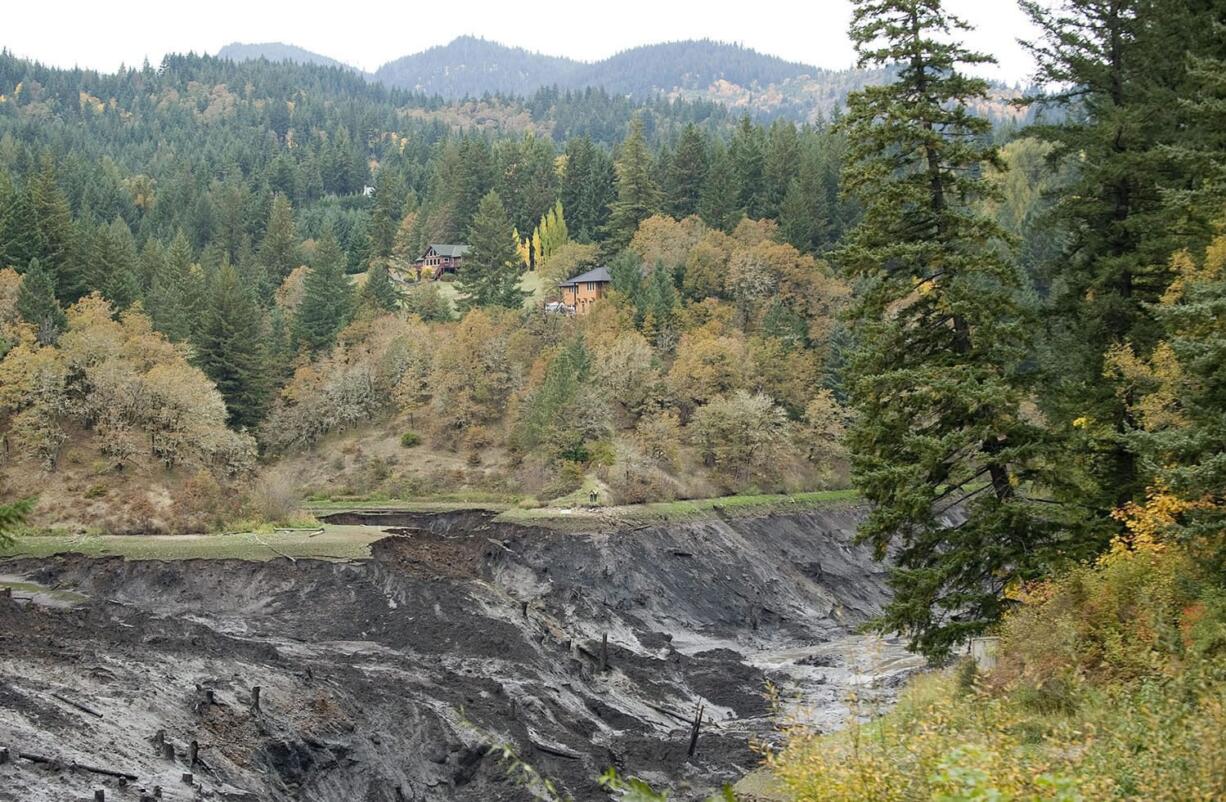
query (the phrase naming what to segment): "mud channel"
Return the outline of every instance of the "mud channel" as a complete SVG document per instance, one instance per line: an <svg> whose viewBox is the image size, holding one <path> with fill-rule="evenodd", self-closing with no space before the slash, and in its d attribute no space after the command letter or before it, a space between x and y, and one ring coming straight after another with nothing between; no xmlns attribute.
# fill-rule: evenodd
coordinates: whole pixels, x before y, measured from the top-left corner
<svg viewBox="0 0 1226 802"><path fill-rule="evenodd" d="M121 800L309 800L323 802L531 799L502 756L503 744L576 800L608 799L595 780L610 765L674 790L675 799L696 799L749 771L759 760L750 743L774 738L778 720L763 694L769 682L779 687L786 714L829 729L846 720L852 695L870 706L889 703L902 679L921 665L898 644L854 634L887 598L882 568L850 540L859 512L848 508L579 534L497 524L484 513L413 514L357 513L334 520L386 528L365 561L272 560L129 561L72 556L0 562L0 573L27 591L0 598L0 751L0 801ZM692 722L699 707L704 712L695 754L689 755Z"/></svg>

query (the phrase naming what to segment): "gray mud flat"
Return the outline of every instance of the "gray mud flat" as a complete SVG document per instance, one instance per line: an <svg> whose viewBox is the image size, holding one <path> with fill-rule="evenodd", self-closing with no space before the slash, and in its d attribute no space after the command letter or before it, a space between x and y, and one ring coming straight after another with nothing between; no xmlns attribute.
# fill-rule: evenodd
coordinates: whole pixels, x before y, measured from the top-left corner
<svg viewBox="0 0 1226 802"><path fill-rule="evenodd" d="M379 516L390 536L375 544L371 561L342 563L307 560L136 562L75 556L0 562L0 573L42 586L84 595L89 601L70 610L0 597L0 744L10 755L0 767L0 800L31 802L91 799L98 788L110 799L139 800L159 785L164 800L523 800L531 795L510 777L490 744L506 744L576 800L607 799L594 780L609 765L676 789L681 798L695 798L739 777L758 762L749 742L772 737L775 725L763 693L768 680L781 687L786 702L821 727L835 726L848 715L848 694L888 703L900 678L918 666L897 644L869 640L852 633L887 597L881 568L849 541L858 513L849 508L591 534L571 534L499 524L480 514ZM688 757L689 723L700 703L706 711L696 755ZM130 774L132 781L86 771L80 764ZM48 757L53 763L33 763L18 753ZM607 670L601 671L603 637L607 636ZM261 687L259 711L253 707L253 687Z"/></svg>

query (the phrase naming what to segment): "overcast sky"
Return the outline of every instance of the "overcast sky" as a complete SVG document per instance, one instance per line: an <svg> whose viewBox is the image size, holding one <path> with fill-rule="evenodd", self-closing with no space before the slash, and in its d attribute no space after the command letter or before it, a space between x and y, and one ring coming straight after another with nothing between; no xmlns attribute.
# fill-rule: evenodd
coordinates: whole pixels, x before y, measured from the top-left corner
<svg viewBox="0 0 1226 802"><path fill-rule="evenodd" d="M226 43L278 41L294 44L370 71L388 61L469 34L545 53L593 61L633 46L687 38L708 38L733 42L799 62L834 68L850 66L854 56L846 35L850 0L619 0L598 3L576 2L527 3L492 0L401 0L387 3L368 0L272 2L253 0L46 0L7 3L0 29L0 44L15 54L58 66L80 66L112 71L121 64L138 65L145 59L156 65L167 52L215 52ZM969 43L996 56L1000 64L989 76L1012 82L1029 78L1031 63L1015 40L1029 35L1029 26L1013 0L947 0L947 6L977 27Z"/></svg>

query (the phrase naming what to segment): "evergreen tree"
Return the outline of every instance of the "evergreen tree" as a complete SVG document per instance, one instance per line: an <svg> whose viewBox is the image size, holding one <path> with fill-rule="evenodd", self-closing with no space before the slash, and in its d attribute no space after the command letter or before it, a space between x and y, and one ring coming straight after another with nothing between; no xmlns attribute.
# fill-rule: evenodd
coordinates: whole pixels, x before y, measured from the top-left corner
<svg viewBox="0 0 1226 802"><path fill-rule="evenodd" d="M396 175L389 170L380 170L375 193L375 203L371 218L370 230L371 252L372 257L386 258L391 255L402 214L401 205L403 189Z"/></svg>
<svg viewBox="0 0 1226 802"><path fill-rule="evenodd" d="M610 205L610 216L606 227L607 239L604 246L608 253L616 253L627 246L642 220L660 211L662 203L662 195L652 175L652 159L644 138L643 123L641 116L636 115L632 121L626 140L622 143L616 164L616 175L617 199Z"/></svg>
<svg viewBox="0 0 1226 802"><path fill-rule="evenodd" d="M776 218L780 217L780 204L800 166L801 158L801 141L795 125L789 121L779 118L772 123L767 134L764 161L765 200L763 211L765 217Z"/></svg>
<svg viewBox="0 0 1226 802"><path fill-rule="evenodd" d="M779 213L780 231L785 241L804 252L819 253L833 240L832 233L831 211L827 201L827 190L819 164L813 158L806 158L800 163L798 173L788 182Z"/></svg>
<svg viewBox="0 0 1226 802"><path fill-rule="evenodd" d="M1029 46L1037 61L1040 80L1054 91L1033 101L1041 107L1055 106L1066 113L1059 123L1034 127L1031 132L1056 146L1052 158L1073 158L1077 172L1044 224L1062 238L1064 246L1047 267L1044 277L1051 288L1048 309L1047 382L1039 402L1055 427L1072 440L1092 439L1076 450L1086 457L1069 460L1066 471L1078 474L1070 500L1099 510L1098 528L1103 539L1119 528L1107 515L1111 509L1141 496L1145 480L1124 434L1135 426L1122 393L1103 378L1104 354L1116 343L1129 342L1142 356L1155 346L1162 329L1150 311L1170 281L1166 258L1179 247L1203 245L1211 233L1210 218L1217 212L1171 203L1213 171L1203 162L1178 158L1181 147L1198 138L1189 111L1200 85L1188 69L1209 53L1222 54L1219 4L1181 0L1067 0L1054 8L1027 1L1021 4L1043 36ZM1219 129L1207 141L1222 141Z"/></svg>
<svg viewBox="0 0 1226 802"><path fill-rule="evenodd" d="M193 312L200 307L189 305L188 283L193 281L190 246L184 233L180 230L172 242L170 249L152 278L150 289L146 298L145 306L155 328L173 342L182 342L191 339L193 334ZM193 295L199 299L199 292Z"/></svg>
<svg viewBox="0 0 1226 802"><path fill-rule="evenodd" d="M138 269L138 257L134 239L126 223L121 218L117 218L108 226L102 226L97 229L92 239L92 246L90 272L91 276L90 289L99 291L118 310L124 310L141 297L141 290Z"/></svg>
<svg viewBox="0 0 1226 802"><path fill-rule="evenodd" d="M32 177L29 190L32 208L39 227L44 256L41 260L48 271L57 281L57 295L63 296L59 285L62 273L66 270L70 258L74 235L70 205L57 180L54 161L50 153L43 153L40 157L38 170Z"/></svg>
<svg viewBox="0 0 1226 802"><path fill-rule="evenodd" d="M213 380L226 402L230 424L239 427L253 427L260 421L266 408L268 397L267 356L262 335L259 307L251 293L243 286L237 271L230 264L223 264L212 281L208 306L204 311L196 357L200 368Z"/></svg>
<svg viewBox="0 0 1226 802"><path fill-rule="evenodd" d="M389 271L385 260L379 260L374 263L368 272L367 280L362 292L364 300L376 308L385 311L394 311L400 307L400 293L391 280Z"/></svg>
<svg viewBox="0 0 1226 802"><path fill-rule="evenodd" d="M981 632L1003 613L1005 586L1040 575L1054 537L1047 506L1032 501L1041 465L1041 436L1019 413L1025 394L1026 324L1017 272L1003 254L1003 233L973 205L988 192L981 174L995 152L982 142L991 125L968 109L986 97L987 84L960 73L959 65L991 62L948 39L968 27L933 0L856 0L850 32L862 67L901 64L896 81L852 94L844 122L850 148L845 185L864 204L864 218L838 254L842 265L862 282L854 313L860 339L851 367L851 401L859 416L848 434L855 482L871 509L858 534L882 555L891 554L894 596L877 622L882 631L908 632L914 646L929 654L945 654L958 640Z"/></svg>
<svg viewBox="0 0 1226 802"><path fill-rule="evenodd" d="M290 201L285 195L278 194L273 197L263 238L260 243L259 256L274 286L278 286L300 262L297 250L297 237L295 229L294 214Z"/></svg>
<svg viewBox="0 0 1226 802"><path fill-rule="evenodd" d="M29 193L25 188L16 186L4 174L0 172L0 267L25 267L31 260L43 258L46 254L47 245L40 227L38 215Z"/></svg>
<svg viewBox="0 0 1226 802"><path fill-rule="evenodd" d="M352 289L345 273L345 254L332 231L328 229L315 247L315 260L307 275L297 318L294 322L294 338L297 345L315 351L331 348L349 316Z"/></svg>
<svg viewBox="0 0 1226 802"><path fill-rule="evenodd" d="M595 240L607 222L609 206L614 199L614 171L612 163L607 154L586 137L573 139L568 143L565 158L565 165L560 188L560 200L567 211L571 237L581 242L589 243Z"/></svg>
<svg viewBox="0 0 1226 802"><path fill-rule="evenodd" d="M752 123L747 113L742 118L738 127L734 132L729 149L738 187L738 205L750 219L760 219L766 216L768 202L763 137L760 129Z"/></svg>
<svg viewBox="0 0 1226 802"><path fill-rule="evenodd" d="M727 232L732 230L742 217L739 207L739 192L734 165L726 149L717 146L713 155L700 200L699 211L700 216L707 225Z"/></svg>
<svg viewBox="0 0 1226 802"><path fill-rule="evenodd" d="M679 219L698 213L708 169L708 152L706 140L700 131L691 122L684 130L679 141L668 172L667 191L668 201L667 206L670 214Z"/></svg>
<svg viewBox="0 0 1226 802"><path fill-rule="evenodd" d="M512 226L508 215L497 193L491 189L481 200L468 234L469 249L464 258L459 283L462 307L466 309L477 307L498 306L515 309L522 306L525 296L519 285L518 257L513 239Z"/></svg>
<svg viewBox="0 0 1226 802"><path fill-rule="evenodd" d="M16 309L21 318L38 329L39 341L46 344L54 341L66 326L66 318L56 299L53 278L49 271L41 265L40 261L36 259L31 261L23 276L16 301Z"/></svg>

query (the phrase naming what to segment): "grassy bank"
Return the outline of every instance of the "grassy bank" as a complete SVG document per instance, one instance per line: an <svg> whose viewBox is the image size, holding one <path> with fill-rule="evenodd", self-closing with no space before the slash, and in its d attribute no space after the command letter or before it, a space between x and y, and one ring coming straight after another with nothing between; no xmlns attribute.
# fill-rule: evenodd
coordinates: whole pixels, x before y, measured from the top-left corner
<svg viewBox="0 0 1226 802"><path fill-rule="evenodd" d="M74 552L93 557L115 556L135 560L237 559L261 561L282 557L344 560L369 558L371 544L385 535L381 530L371 527L326 525L317 529L192 535L93 535L37 534L18 535L12 545L0 551L0 557L47 557L57 554Z"/></svg>
<svg viewBox="0 0 1226 802"><path fill-rule="evenodd" d="M788 512L856 501L855 491L840 490L783 495L749 495L622 506L520 508L515 498L495 495L439 496L426 499L345 498L320 499L307 502L306 510L316 516L352 510L387 510L428 513L481 509L499 513L495 521L544 527L565 531L619 530L709 518L762 515L777 512ZM71 534L53 531L20 533L11 547L0 549L0 557L45 557L72 551L94 557L117 556L129 559L179 560L188 559L228 559L269 560L280 556L344 560L369 558L371 544L385 535L380 527L326 524L292 529L185 535L143 535Z"/></svg>
<svg viewBox="0 0 1226 802"><path fill-rule="evenodd" d="M1077 569L1057 581L1029 589L1024 603L1002 626L998 666L981 676L969 662L914 682L894 710L870 724L852 723L846 731L830 736L792 729L785 748L768 759L772 799L815 802L966 800L1078 802L1096 800L1226 800L1226 596L1217 577L1209 576L1195 556L1175 546L1145 543L1118 548L1096 565Z"/></svg>
<svg viewBox="0 0 1226 802"><path fill-rule="evenodd" d="M670 523L712 518L764 515L779 512L793 512L806 509L855 502L860 496L853 490L831 490L782 495L743 495L620 506L579 506L571 508L548 507L508 509L497 517L497 521L573 529L607 526L618 528Z"/></svg>

